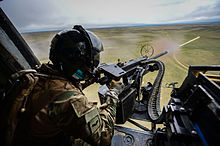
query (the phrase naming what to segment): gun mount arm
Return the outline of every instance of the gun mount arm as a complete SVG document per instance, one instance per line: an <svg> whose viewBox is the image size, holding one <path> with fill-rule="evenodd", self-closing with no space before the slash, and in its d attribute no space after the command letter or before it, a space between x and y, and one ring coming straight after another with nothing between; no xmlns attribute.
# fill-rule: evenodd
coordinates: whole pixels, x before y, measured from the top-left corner
<svg viewBox="0 0 220 146"><path fill-rule="evenodd" d="M136 124L135 125L145 130L146 135L141 135L141 132L134 133L133 129L121 127L115 127L116 133L112 140L112 145L128 145L127 141L131 145L179 145L215 145L219 143L220 131L219 124L220 126L220 118L219 114L220 108L220 87L218 82L214 81L204 74L207 71L220 71L220 66L218 65L216 66L194 66L190 67L188 75L180 88L173 88L175 94L171 94L171 98L168 105L164 106L162 115L164 116L163 122L164 126L163 128L154 128L150 130ZM147 92L152 91L153 85L149 83L147 87L143 89ZM121 140L125 140L120 143L117 143ZM220 80L219 74L217 80Z"/></svg>

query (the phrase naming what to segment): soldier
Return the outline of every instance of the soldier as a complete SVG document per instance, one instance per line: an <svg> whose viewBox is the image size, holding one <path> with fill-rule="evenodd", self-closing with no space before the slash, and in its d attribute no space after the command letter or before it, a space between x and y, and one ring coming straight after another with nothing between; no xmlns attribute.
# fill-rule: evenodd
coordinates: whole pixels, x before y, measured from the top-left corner
<svg viewBox="0 0 220 146"><path fill-rule="evenodd" d="M76 139L80 138L84 141L92 145L110 145L114 127L116 112L116 108L118 100L117 97L119 93L123 90L123 85L119 84L108 92L106 94L106 105L99 108L94 104L89 102L83 93L80 81L90 79L94 70L98 65L100 60L100 53L103 49L102 43L97 36L93 33L84 29L80 26L76 26L72 29L67 31L63 31L59 33L52 39L49 57L53 64L43 64L38 69L39 79L27 101L28 113L33 116L26 117L19 123L15 135L13 145L37 145L41 146L58 145L68 145L77 144Z"/></svg>

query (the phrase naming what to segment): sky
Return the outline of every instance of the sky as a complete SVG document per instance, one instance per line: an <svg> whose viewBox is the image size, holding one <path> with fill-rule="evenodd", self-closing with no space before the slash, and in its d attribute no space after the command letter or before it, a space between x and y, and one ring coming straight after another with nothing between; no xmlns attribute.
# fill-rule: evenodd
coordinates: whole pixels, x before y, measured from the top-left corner
<svg viewBox="0 0 220 146"><path fill-rule="evenodd" d="M86 27L98 27L109 26L126 25L149 24L157 24L180 23L203 22L211 22L220 21L220 0L3 0L0 4L1 7L16 27L20 32L35 31L42 31L69 28L76 24L80 24Z"/></svg>

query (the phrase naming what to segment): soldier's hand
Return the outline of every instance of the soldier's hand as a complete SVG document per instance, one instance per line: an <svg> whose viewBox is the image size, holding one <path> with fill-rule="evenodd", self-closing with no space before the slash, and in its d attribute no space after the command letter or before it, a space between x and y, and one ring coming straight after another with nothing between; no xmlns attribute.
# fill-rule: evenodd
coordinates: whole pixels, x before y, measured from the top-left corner
<svg viewBox="0 0 220 146"><path fill-rule="evenodd" d="M101 105L100 108L104 108L108 106L109 105L116 107L119 101L118 96L124 89L125 87L123 83L118 81L114 81L112 82L111 82L109 90L105 93L104 98L105 96L105 101L102 103L105 103Z"/></svg>
<svg viewBox="0 0 220 146"><path fill-rule="evenodd" d="M121 83L121 81L118 81L112 80L110 84L110 85L109 89L113 89L116 85Z"/></svg>
<svg viewBox="0 0 220 146"><path fill-rule="evenodd" d="M113 80L110 85L110 90L113 91L118 95L123 91L125 87L123 83L120 81L115 81Z"/></svg>

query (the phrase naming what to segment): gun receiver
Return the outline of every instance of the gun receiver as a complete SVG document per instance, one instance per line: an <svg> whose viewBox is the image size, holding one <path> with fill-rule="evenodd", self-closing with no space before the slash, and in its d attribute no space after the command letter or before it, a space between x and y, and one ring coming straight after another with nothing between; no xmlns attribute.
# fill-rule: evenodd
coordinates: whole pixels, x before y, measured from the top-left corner
<svg viewBox="0 0 220 146"><path fill-rule="evenodd" d="M123 63L120 62L120 60L117 64L111 63L104 63L99 66L98 69L99 74L104 73L105 76L102 78L106 78L107 77L109 79L102 79L106 81L104 83L101 78L98 82L98 83L102 84L100 85L107 84L107 82L111 82L112 79L116 80L120 80L122 77L126 75L128 77L129 77L133 76L135 72L138 68L139 67L146 68L147 71L147 66L146 61L152 59L156 59L168 53L169 52L165 51L149 59L147 58L149 57L145 56L139 58L133 59L127 62ZM151 71L153 71L153 68L150 68ZM127 84L126 81L125 84Z"/></svg>

